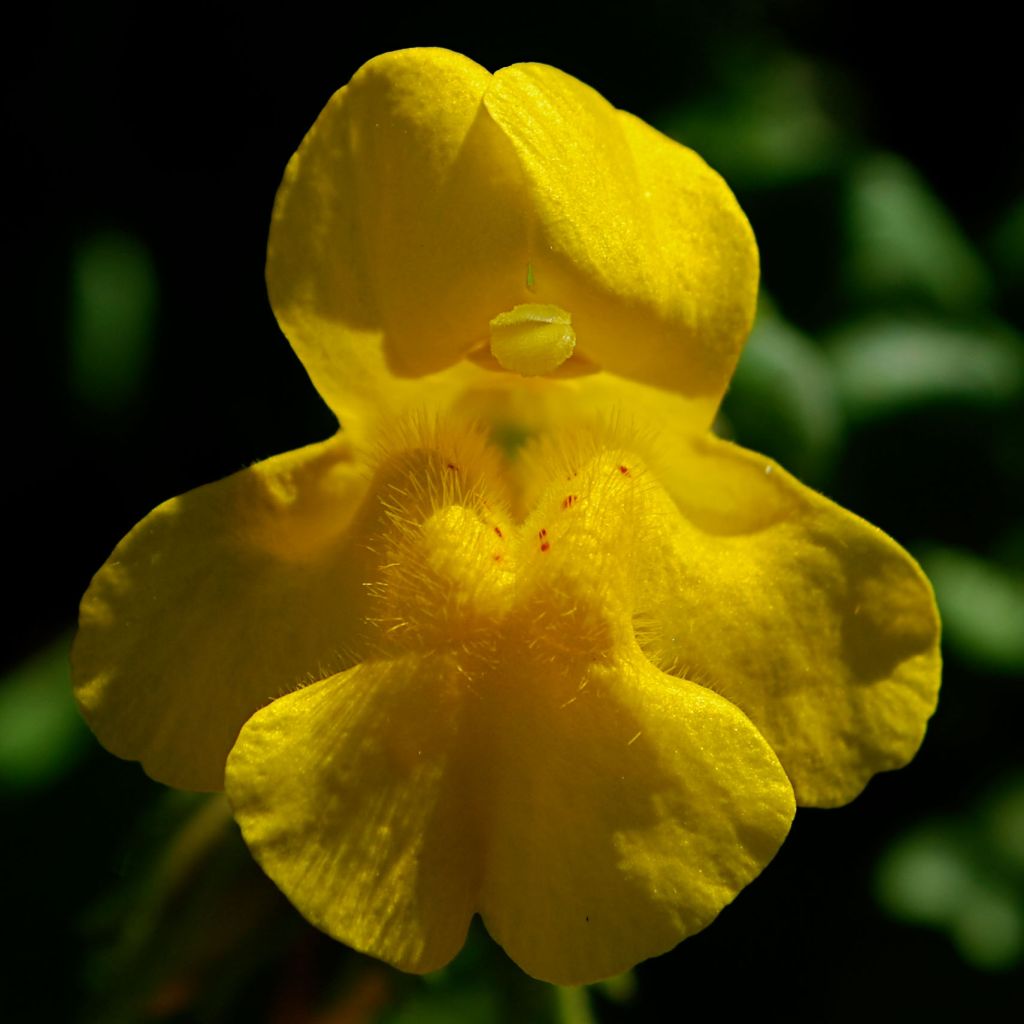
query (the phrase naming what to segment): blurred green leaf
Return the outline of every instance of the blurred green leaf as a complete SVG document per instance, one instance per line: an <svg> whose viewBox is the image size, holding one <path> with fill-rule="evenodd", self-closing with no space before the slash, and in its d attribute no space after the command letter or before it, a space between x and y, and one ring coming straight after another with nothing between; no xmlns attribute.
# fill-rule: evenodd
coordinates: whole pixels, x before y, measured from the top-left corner
<svg viewBox="0 0 1024 1024"><path fill-rule="evenodd" d="M853 296L867 303L910 299L941 311L968 312L984 308L990 299L991 287L987 270L957 224L917 171L907 162L892 154L878 153L863 160L853 170L848 181L846 268L847 284Z"/></svg>
<svg viewBox="0 0 1024 1024"><path fill-rule="evenodd" d="M999 274L1010 288L1024 286L1024 197L1011 206L992 234L991 249L993 261Z"/></svg>
<svg viewBox="0 0 1024 1024"><path fill-rule="evenodd" d="M1005 889L983 888L963 910L953 924L953 936L964 958L976 966L992 970L1008 969L1016 965L1024 952L1024 914L1018 898Z"/></svg>
<svg viewBox="0 0 1024 1024"><path fill-rule="evenodd" d="M875 894L882 907L894 917L945 931L955 944L962 958L976 967L992 970L1013 969L1024 956L1024 891L1019 880L1008 877L994 860L972 815L957 822L936 823L916 828L898 839L881 858L876 870Z"/></svg>
<svg viewBox="0 0 1024 1024"><path fill-rule="evenodd" d="M90 746L90 734L77 709L72 694L68 656L71 635L65 635L18 667L0 682L0 787L18 791L34 789L56 781L73 766Z"/></svg>
<svg viewBox="0 0 1024 1024"><path fill-rule="evenodd" d="M981 886L975 871L954 829L946 824L924 827L900 837L888 850L879 863L876 875L876 896L884 908L893 915L908 921L940 926L955 918L976 898Z"/></svg>
<svg viewBox="0 0 1024 1024"><path fill-rule="evenodd" d="M948 548L935 548L921 553L921 563L933 584L942 615L946 643L961 656L988 669L1010 672L1024 670L1024 580L996 564L965 551Z"/></svg>
<svg viewBox="0 0 1024 1024"><path fill-rule="evenodd" d="M735 187L763 187L788 183L819 174L836 165L844 149L844 139L836 122L827 111L825 99L841 90L835 81L826 79L821 68L792 54L778 53L757 61L735 60L726 71L724 84L711 99L684 107L658 122L658 128L697 151Z"/></svg>
<svg viewBox="0 0 1024 1024"><path fill-rule="evenodd" d="M157 277L149 252L137 238L121 232L107 231L93 236L78 246L73 255L71 288L70 355L71 384L74 391L84 402L101 409L122 407L138 395L151 355L158 298Z"/></svg>
<svg viewBox="0 0 1024 1024"><path fill-rule="evenodd" d="M1016 334L1002 325L962 327L920 318L883 318L859 322L832 335L829 346L844 407L852 418L864 420L888 415L908 407L939 402L1002 403L1018 396L1024 386L1024 344Z"/></svg>
<svg viewBox="0 0 1024 1024"><path fill-rule="evenodd" d="M842 435L842 415L832 363L821 349L779 315L768 300L762 297L755 326L742 355L723 406L723 411L739 439L776 458L804 479L813 480L820 477L832 459Z"/></svg>
<svg viewBox="0 0 1024 1024"><path fill-rule="evenodd" d="M986 808L985 814L991 845L1002 861L1024 881L1024 778L1018 778L997 793Z"/></svg>

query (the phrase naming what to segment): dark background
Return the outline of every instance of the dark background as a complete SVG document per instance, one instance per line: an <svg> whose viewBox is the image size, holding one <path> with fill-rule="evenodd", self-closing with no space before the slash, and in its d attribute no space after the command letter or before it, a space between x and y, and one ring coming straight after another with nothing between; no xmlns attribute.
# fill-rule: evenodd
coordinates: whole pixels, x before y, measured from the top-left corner
<svg viewBox="0 0 1024 1024"><path fill-rule="evenodd" d="M375 53L411 45L447 45L493 69L525 59L552 63L694 147L727 176L761 243L766 311L726 404L722 430L772 455L912 549L933 576L946 623L947 670L941 706L920 757L840 812L803 811L775 863L704 933L590 999L599 1021L736 1011L807 1020L996 1018L1024 998L1024 766L1019 729L1024 705L1024 344L1024 107L1018 38L992 4L967 4L951 16L915 4L645 3L309 8L291 4L264 15L239 7L46 6L12 15L4 41L5 227L4 516L8 592L0 684L0 794L9 826L0 859L13 952L3 958L0 1018L16 1020L486 1020L522 999L541 1020L547 993L510 973L481 935L451 972L429 983L400 978L315 936L261 881L228 829L183 868L163 861L200 809L97 749L68 704L64 656L80 595L119 537L162 499L330 433L334 424L275 326L261 274L271 203L284 166L326 99ZM239 901L265 915L237 925Z"/></svg>

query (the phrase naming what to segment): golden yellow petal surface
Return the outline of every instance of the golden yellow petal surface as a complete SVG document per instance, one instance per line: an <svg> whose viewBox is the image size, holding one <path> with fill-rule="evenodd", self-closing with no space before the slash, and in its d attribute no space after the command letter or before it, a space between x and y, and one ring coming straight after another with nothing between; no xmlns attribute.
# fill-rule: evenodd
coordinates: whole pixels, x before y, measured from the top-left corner
<svg viewBox="0 0 1024 1024"><path fill-rule="evenodd" d="M662 577L640 614L648 656L667 670L692 678L722 694L748 715L775 750L794 785L799 805L835 806L853 799L874 773L906 765L918 749L937 699L940 675L939 620L930 585L912 558L881 531L801 485L771 460L710 437L690 444L670 460L673 469L660 475L682 513L656 543Z"/></svg>
<svg viewBox="0 0 1024 1024"><path fill-rule="evenodd" d="M443 966L460 950L474 909L483 859L475 786L477 766L469 745L473 733L463 723L469 708L457 666L449 660L411 655L391 661L369 662L276 701L246 723L228 761L227 790L244 837L266 872L310 921L333 936L407 970L424 972Z"/></svg>
<svg viewBox="0 0 1024 1024"><path fill-rule="evenodd" d="M620 658L582 663L571 658L515 665L510 659L494 681L488 735L492 769L487 812L488 855L479 898L483 921L512 959L531 975L562 984L578 984L619 973L645 958L662 953L709 923L767 864L788 832L794 809L792 789L772 750L745 716L723 698L695 684L660 673L643 657L626 653Z"/></svg>
<svg viewBox="0 0 1024 1024"><path fill-rule="evenodd" d="M555 303L571 312L580 349L607 370L630 379L673 389L689 395L722 395L752 323L758 278L757 250L748 222L724 182L698 155L629 115L616 110L595 91L560 71L544 65L520 64L498 71L483 103L513 146L528 185L532 231L531 261L539 301Z"/></svg>
<svg viewBox="0 0 1024 1024"><path fill-rule="evenodd" d="M544 65L517 65L492 76L473 62L444 50L422 49L387 54L370 62L330 100L290 163L277 197L268 247L267 280L274 312L320 392L346 425L382 395L402 385L393 378L422 378L451 368L488 341L492 320L521 305L556 306L570 316L577 346L561 358L683 394L714 408L724 389L751 321L757 281L757 252L747 222L724 182L693 153L612 107L586 86ZM548 373L546 363L512 359L509 372Z"/></svg>
<svg viewBox="0 0 1024 1024"><path fill-rule="evenodd" d="M772 751L742 713L713 692L658 672L637 655L624 662L555 661L525 649L501 652L503 664L463 650L370 662L275 702L247 722L229 760L227 791L248 844L271 878L315 925L355 947L410 971L430 971L446 964L461 947L471 915L478 911L494 937L526 972L544 980L571 985L606 977L669 948L707 924L771 859L788 830L794 808L791 788Z"/></svg>
<svg viewBox="0 0 1024 1024"><path fill-rule="evenodd" d="M633 638L631 611L652 579L647 552L657 487L633 454L586 437L538 457L532 513L519 525L510 520L493 488L495 467L470 446L423 427L386 460L390 524L371 543L381 560L371 620L378 633L369 658L356 668L276 701L247 722L229 759L228 792L247 841L268 873L311 921L346 942L409 970L431 970L454 956L475 911L515 961L538 978L568 984L594 981L667 949L707 924L771 859L789 828L794 806L791 784L767 742L741 711L709 689L660 671L645 658Z"/></svg>
<svg viewBox="0 0 1024 1024"><path fill-rule="evenodd" d="M267 278L271 301L280 324L325 400L344 419L349 412L347 399L362 383L350 364L353 347L381 347L391 371L416 377L449 366L487 336L490 318L529 297L526 291L527 249L519 175L504 139L479 105L492 76L468 59L445 50L423 49L387 54L368 63L329 101L289 165L277 197L268 247Z"/></svg>
<svg viewBox="0 0 1024 1024"><path fill-rule="evenodd" d="M79 627L72 654L76 696L90 726L104 745L121 757L141 760L149 775L165 783L191 789L221 789L225 759L241 725L257 708L300 684L328 675L358 658L364 588L352 572L366 559L353 535L352 522L367 483L346 442L337 438L268 460L162 504L136 526L97 573L82 602Z"/></svg>
<svg viewBox="0 0 1024 1024"><path fill-rule="evenodd" d="M937 623L929 589L910 558L884 535L796 483L771 461L716 440L682 440L669 450L654 421L568 427L526 445L510 464L482 430L415 417L386 433L371 464L362 464L339 438L271 461L160 507L127 537L87 593L74 659L79 698L100 738L162 779L209 789L219 784L228 746L227 790L246 839L270 876L312 922L338 938L409 971L439 968L458 951L474 912L522 968L547 981L575 985L608 976L670 948L708 923L771 859L788 830L795 803L834 804L852 798L872 773L907 761L919 743L938 687Z"/></svg>

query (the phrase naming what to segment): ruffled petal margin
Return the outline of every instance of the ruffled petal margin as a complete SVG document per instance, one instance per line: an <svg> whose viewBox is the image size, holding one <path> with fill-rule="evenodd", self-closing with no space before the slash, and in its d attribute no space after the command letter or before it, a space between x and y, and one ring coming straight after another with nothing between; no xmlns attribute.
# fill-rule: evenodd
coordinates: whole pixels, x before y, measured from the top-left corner
<svg viewBox="0 0 1024 1024"><path fill-rule="evenodd" d="M532 264L538 301L552 302L571 312L579 348L608 372L689 395L721 399L753 320L759 272L758 252L749 223L725 182L696 153L608 103L596 91L557 69L541 64L520 64L497 71L483 105L511 144L526 180Z"/></svg>
<svg viewBox="0 0 1024 1024"><path fill-rule="evenodd" d="M367 485L366 471L357 464L347 443L339 437L270 459L159 505L124 538L94 578L81 604L80 627L71 653L76 696L86 720L102 743L120 757L139 760L154 779L183 789L221 790L226 757L244 721L259 707L302 684L324 677L359 660L366 572L353 571L368 557L360 543L361 527L352 521Z"/></svg>
<svg viewBox="0 0 1024 1024"><path fill-rule="evenodd" d="M665 670L691 678L722 694L748 715L774 749L792 781L800 806L839 806L856 796L874 773L903 766L915 755L937 701L940 678L939 617L930 585L913 558L883 532L801 484L770 459L714 438L690 442L660 461L658 476L681 512L658 537L654 561L661 570L638 614L647 655Z"/></svg>

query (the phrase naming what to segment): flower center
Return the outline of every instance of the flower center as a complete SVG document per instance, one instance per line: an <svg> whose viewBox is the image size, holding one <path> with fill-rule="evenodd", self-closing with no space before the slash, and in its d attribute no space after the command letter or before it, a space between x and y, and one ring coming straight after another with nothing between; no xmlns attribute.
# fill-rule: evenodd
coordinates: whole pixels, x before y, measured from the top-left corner
<svg viewBox="0 0 1024 1024"><path fill-rule="evenodd" d="M503 368L526 376L538 376L550 373L563 364L574 352L576 341L569 313L555 305L537 304L522 304L493 318L490 322L490 351Z"/></svg>

